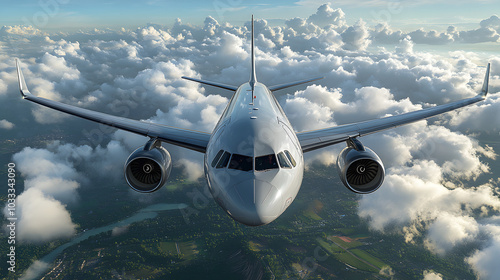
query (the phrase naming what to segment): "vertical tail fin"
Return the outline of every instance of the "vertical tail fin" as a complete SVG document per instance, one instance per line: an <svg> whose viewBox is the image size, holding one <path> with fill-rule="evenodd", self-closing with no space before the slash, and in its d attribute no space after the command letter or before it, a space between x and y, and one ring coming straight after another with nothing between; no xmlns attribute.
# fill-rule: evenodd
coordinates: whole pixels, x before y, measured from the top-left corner
<svg viewBox="0 0 500 280"><path fill-rule="evenodd" d="M257 81L255 67L255 55L254 36L254 19L252 14L251 33L251 73L250 80L249 82L253 90L255 84Z"/></svg>

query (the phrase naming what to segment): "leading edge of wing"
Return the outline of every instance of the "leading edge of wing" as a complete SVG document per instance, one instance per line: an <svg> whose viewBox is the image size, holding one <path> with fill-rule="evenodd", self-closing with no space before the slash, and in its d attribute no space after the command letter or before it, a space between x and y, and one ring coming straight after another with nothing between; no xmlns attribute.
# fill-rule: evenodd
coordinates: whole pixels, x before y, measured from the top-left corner
<svg viewBox="0 0 500 280"><path fill-rule="evenodd" d="M466 106L476 103L485 99L488 91L488 82L489 78L490 64L488 64L484 82L481 93L474 97L416 111L406 113L394 116L360 122L322 129L296 133L304 153L346 141L350 138L362 136L404 125L425 119Z"/></svg>
<svg viewBox="0 0 500 280"><path fill-rule="evenodd" d="M22 94L24 99L65 113L127 131L148 137L157 138L164 142L179 146L196 151L204 153L208 144L211 134L207 133L179 128L158 124L124 118L90 110L62 103L30 94L25 82L18 60L16 58L16 64L21 94Z"/></svg>

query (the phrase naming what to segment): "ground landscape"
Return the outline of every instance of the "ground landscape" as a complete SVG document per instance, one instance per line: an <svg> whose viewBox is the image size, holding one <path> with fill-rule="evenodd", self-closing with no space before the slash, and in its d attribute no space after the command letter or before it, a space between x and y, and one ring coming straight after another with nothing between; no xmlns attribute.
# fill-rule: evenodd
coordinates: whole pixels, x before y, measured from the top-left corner
<svg viewBox="0 0 500 280"><path fill-rule="evenodd" d="M469 254L475 248L473 243L455 249L444 257L437 256L420 246L406 243L398 228L393 228L394 234L382 234L369 229L366 221L359 218L357 211L358 196L348 191L341 183L333 166L317 166L306 170L303 186L295 202L279 219L269 225L253 228L236 223L220 209L213 200L204 193L205 182L201 180L190 182L176 169L172 179L146 203L137 201L125 185L96 186L80 193L80 203L69 208L81 232L126 218L150 204L161 203L184 203L189 206L181 210L163 211L156 217L94 236L63 251L42 275L44 279L166 279L285 279L421 279L426 271L437 271L446 279L475 279L474 273L464 262L463 256ZM67 241L62 239L40 245L20 245L18 251L18 276L37 260ZM32 147L43 146L53 137L64 138L68 135L54 133L29 143L4 140L1 160L8 161L8 155L27 144ZM1 241L0 250L5 251L7 242ZM2 278L7 276L6 271L2 271ZM8 279L15 279L10 274Z"/></svg>

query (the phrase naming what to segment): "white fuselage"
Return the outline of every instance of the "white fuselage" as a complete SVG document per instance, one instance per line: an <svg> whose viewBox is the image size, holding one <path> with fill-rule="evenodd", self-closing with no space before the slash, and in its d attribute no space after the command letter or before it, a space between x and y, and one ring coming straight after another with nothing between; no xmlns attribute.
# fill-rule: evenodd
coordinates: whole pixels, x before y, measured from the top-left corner
<svg viewBox="0 0 500 280"><path fill-rule="evenodd" d="M253 92L250 83L246 83L240 86L230 101L214 130L206 150L204 162L205 174L209 188L215 200L233 219L244 224L255 226L267 224L279 217L292 202L298 193L303 179L304 163L302 151L298 140L286 116L272 93L262 83L256 83Z"/></svg>

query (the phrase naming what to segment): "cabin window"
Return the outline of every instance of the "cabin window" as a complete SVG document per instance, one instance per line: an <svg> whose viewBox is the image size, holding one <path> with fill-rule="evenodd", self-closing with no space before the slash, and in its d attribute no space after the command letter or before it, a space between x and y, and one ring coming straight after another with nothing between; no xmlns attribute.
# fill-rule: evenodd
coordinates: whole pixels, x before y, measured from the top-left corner
<svg viewBox="0 0 500 280"><path fill-rule="evenodd" d="M281 167L282 168L292 168L292 167L287 158L283 152L279 152L277 156L278 156L278 160Z"/></svg>
<svg viewBox="0 0 500 280"><path fill-rule="evenodd" d="M217 165L216 168L225 168L227 165L229 161L229 159L231 155L229 152L225 151Z"/></svg>
<svg viewBox="0 0 500 280"><path fill-rule="evenodd" d="M215 166L219 160L224 151L222 150L220 150L216 155L213 160L211 164L212 167L216 167Z"/></svg>
<svg viewBox="0 0 500 280"><path fill-rule="evenodd" d="M291 163L292 163L293 167L297 166L296 165L296 162L291 154L288 150L285 150L284 152Z"/></svg>
<svg viewBox="0 0 500 280"><path fill-rule="evenodd" d="M229 168L244 171L249 171L253 170L253 158L251 157L237 154L233 154L229 163Z"/></svg>
<svg viewBox="0 0 500 280"><path fill-rule="evenodd" d="M255 170L258 171L262 171L272 169L277 169L278 165L275 154L271 154L267 155L258 157L255 158Z"/></svg>

